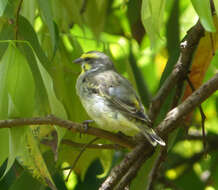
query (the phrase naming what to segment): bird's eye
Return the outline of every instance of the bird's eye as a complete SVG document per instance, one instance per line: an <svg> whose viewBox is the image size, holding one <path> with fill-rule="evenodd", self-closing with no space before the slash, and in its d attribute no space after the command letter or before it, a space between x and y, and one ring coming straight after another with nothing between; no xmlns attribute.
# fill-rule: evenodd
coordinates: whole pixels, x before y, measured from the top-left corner
<svg viewBox="0 0 218 190"><path fill-rule="evenodd" d="M87 57L84 59L84 61L88 61L92 58Z"/></svg>

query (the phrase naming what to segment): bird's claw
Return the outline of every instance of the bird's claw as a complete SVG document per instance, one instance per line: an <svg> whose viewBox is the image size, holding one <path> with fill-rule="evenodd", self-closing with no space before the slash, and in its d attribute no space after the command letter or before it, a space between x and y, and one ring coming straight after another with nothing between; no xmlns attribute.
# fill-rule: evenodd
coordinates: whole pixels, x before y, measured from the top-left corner
<svg viewBox="0 0 218 190"><path fill-rule="evenodd" d="M84 130L86 130L87 131L90 123L95 122L92 120L86 120L82 123L83 125Z"/></svg>

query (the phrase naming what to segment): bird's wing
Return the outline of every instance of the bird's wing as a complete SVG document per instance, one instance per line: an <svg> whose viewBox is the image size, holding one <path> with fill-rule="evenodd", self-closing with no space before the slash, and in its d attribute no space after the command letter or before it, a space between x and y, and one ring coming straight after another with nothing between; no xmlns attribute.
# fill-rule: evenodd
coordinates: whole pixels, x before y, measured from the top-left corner
<svg viewBox="0 0 218 190"><path fill-rule="evenodd" d="M146 122L147 125L150 125L151 123L150 119L148 117L145 113L144 108L140 100L132 86L127 79L126 79L122 77L118 74L117 73L113 73L112 77L104 77L105 82L100 81L99 84L100 84L99 89L99 93L103 96L109 101L111 102L112 106L113 106L118 109L122 112L130 116L140 120Z"/></svg>

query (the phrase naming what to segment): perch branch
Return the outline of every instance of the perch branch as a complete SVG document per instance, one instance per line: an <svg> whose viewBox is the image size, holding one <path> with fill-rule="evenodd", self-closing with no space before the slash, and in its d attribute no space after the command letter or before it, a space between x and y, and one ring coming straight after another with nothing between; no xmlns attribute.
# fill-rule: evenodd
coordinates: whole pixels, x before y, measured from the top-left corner
<svg viewBox="0 0 218 190"><path fill-rule="evenodd" d="M73 122L68 120L64 120L52 115L50 115L46 117L25 118L16 119L2 120L0 122L0 128L9 128L22 126L27 125L56 125L60 127L65 128L69 130L74 133L77 132L91 135L109 140L124 147L132 149L135 145L135 142L129 138L125 136L117 134L112 133L104 130L92 127L84 128L83 124Z"/></svg>

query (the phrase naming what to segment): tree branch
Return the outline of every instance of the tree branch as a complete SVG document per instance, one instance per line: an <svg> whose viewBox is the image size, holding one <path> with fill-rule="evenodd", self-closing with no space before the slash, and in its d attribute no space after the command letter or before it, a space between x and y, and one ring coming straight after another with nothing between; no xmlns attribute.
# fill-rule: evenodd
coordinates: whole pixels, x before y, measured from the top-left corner
<svg viewBox="0 0 218 190"><path fill-rule="evenodd" d="M0 128L9 128L22 126L27 125L56 125L67 129L74 133L77 132L91 135L109 140L124 147L131 149L135 146L135 142L130 138L126 136L112 133L104 130L92 127L85 128L83 124L73 122L68 120L64 120L52 115L50 115L46 117L24 118L17 119L1 120L0 123Z"/></svg>
<svg viewBox="0 0 218 190"><path fill-rule="evenodd" d="M205 100L210 96L217 90L218 90L218 74L216 74L216 75L204 84L189 96L185 101L175 108L173 109L167 114L165 119L158 125L157 130L162 136L164 136L168 134L174 130L179 125L176 125L183 117L191 112L194 108L198 106Z"/></svg>
<svg viewBox="0 0 218 190"><path fill-rule="evenodd" d="M114 190L121 190L125 188L123 187L125 187L131 183L132 179L134 179L136 177L137 173L138 172L140 168L148 157L152 157L150 156L154 153L154 149L149 149L148 151L144 151L146 150L144 149L143 148L144 152L142 152L138 158L131 166L127 172L118 184Z"/></svg>
<svg viewBox="0 0 218 190"><path fill-rule="evenodd" d="M149 115L151 120L154 121L160 110L160 109L164 102L171 89L177 84L178 80L186 75L188 71L189 66L191 62L193 54L201 38L204 34L204 30L202 26L199 21L187 32L187 34L185 38L184 38L180 44L180 55L176 64L172 72L161 87L157 94L153 99L151 103L149 111Z"/></svg>
<svg viewBox="0 0 218 190"><path fill-rule="evenodd" d="M132 151L127 154L120 164L114 167L111 172L107 179L104 182L99 189L100 190L112 190L117 184L123 176L128 171L130 167L139 157L139 155L144 155L146 151L147 152L151 151L151 149L148 149L147 151L146 147L150 147L149 146L148 142L143 142L135 147Z"/></svg>

